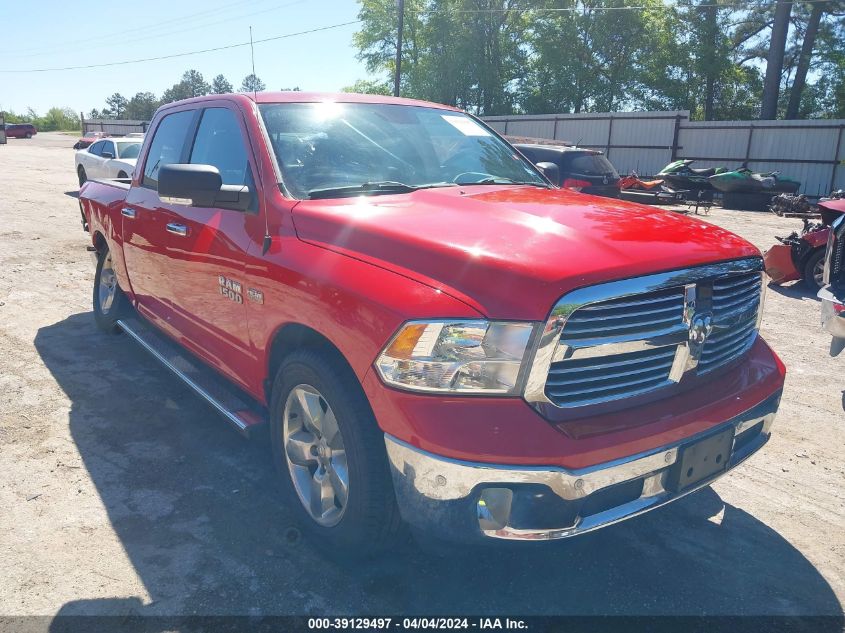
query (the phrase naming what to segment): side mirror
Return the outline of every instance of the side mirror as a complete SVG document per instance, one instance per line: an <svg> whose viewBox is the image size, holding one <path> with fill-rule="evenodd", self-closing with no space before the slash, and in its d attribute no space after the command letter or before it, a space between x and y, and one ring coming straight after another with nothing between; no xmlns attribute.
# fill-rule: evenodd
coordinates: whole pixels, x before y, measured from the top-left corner
<svg viewBox="0 0 845 633"><path fill-rule="evenodd" d="M248 186L224 185L218 169L212 165L192 164L170 164L162 167L158 175L158 192L160 197L180 198L191 200L191 206L219 208L241 211L247 211L252 200L252 194Z"/></svg>
<svg viewBox="0 0 845 633"><path fill-rule="evenodd" d="M560 186L560 171L557 164L549 162L537 162L535 165L538 170L556 186Z"/></svg>
<svg viewBox="0 0 845 633"><path fill-rule="evenodd" d="M115 157L113 153L111 152L105 151L101 153L101 157L108 159L114 159Z"/></svg>

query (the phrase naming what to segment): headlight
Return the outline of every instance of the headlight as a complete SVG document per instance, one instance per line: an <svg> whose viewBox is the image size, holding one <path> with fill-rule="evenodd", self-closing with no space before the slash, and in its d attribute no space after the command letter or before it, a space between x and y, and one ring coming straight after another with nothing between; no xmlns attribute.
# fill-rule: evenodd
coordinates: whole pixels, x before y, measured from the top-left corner
<svg viewBox="0 0 845 633"><path fill-rule="evenodd" d="M414 321L406 323L394 337L376 361L376 367L384 381L392 385L416 391L466 393L509 394L516 392L520 372L534 325L533 323L493 322L484 320L452 321L445 320L433 322Z"/></svg>

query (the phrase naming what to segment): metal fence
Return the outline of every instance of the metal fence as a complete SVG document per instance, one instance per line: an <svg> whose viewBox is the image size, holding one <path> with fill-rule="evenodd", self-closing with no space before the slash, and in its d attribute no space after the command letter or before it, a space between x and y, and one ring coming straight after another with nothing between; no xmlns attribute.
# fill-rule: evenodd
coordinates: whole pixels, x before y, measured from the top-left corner
<svg viewBox="0 0 845 633"><path fill-rule="evenodd" d="M146 133L150 121L130 120L102 119L93 119L87 120L82 117L82 128L83 134L99 131L107 134L118 135L126 135L132 133Z"/></svg>
<svg viewBox="0 0 845 633"><path fill-rule="evenodd" d="M635 171L642 176L654 175L670 162L680 159L694 159L696 167L722 166L736 168L744 164L752 170L763 172L777 171L802 182L801 192L811 196L820 196L845 187L845 120L765 121L690 122L688 110L663 112L637 112L498 116L484 119L495 129L504 135L557 140L602 150L621 173Z"/></svg>

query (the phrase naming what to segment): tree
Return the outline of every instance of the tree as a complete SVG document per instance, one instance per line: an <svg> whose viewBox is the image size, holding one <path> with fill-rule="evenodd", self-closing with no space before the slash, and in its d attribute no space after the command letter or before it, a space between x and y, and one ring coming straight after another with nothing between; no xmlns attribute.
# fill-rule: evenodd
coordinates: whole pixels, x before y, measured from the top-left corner
<svg viewBox="0 0 845 633"><path fill-rule="evenodd" d="M785 50L790 18L792 10L792 2L788 0L777 0L768 53L766 63L766 71L761 102L760 119L775 119L777 115L777 110L784 63Z"/></svg>
<svg viewBox="0 0 845 633"><path fill-rule="evenodd" d="M164 92L161 99L161 103L164 104L190 98L194 96L190 87L184 81L180 81L172 86Z"/></svg>
<svg viewBox="0 0 845 633"><path fill-rule="evenodd" d="M790 119L798 118L802 95L805 87L807 74L809 69L817 35L821 21L822 15L827 9L827 2L815 2L812 6L810 15L808 19L800 53L787 107L785 118Z"/></svg>
<svg viewBox="0 0 845 633"><path fill-rule="evenodd" d="M209 85L204 79L202 74L194 69L186 70L180 82L185 86L186 92L192 97L207 95L211 91L211 87Z"/></svg>
<svg viewBox="0 0 845 633"><path fill-rule="evenodd" d="M126 108L126 117L131 120L136 120L149 121L152 117L159 105L159 103L154 93L148 92L138 92L129 101Z"/></svg>
<svg viewBox="0 0 845 633"><path fill-rule="evenodd" d="M341 88L341 91L347 93L370 94L381 95L388 96L392 94L392 90L388 82L377 80L369 80L363 79L355 81L352 85Z"/></svg>
<svg viewBox="0 0 845 633"><path fill-rule="evenodd" d="M218 74L212 81L210 88L210 92L213 94L224 94L233 92L233 86L222 74Z"/></svg>
<svg viewBox="0 0 845 633"><path fill-rule="evenodd" d="M106 99L107 108L103 113L107 113L110 118L119 119L125 115L125 112L128 101L124 96L119 93L115 93Z"/></svg>
<svg viewBox="0 0 845 633"><path fill-rule="evenodd" d="M251 73L244 78L240 88L240 92L256 92L265 90L266 86L262 80L256 75Z"/></svg>

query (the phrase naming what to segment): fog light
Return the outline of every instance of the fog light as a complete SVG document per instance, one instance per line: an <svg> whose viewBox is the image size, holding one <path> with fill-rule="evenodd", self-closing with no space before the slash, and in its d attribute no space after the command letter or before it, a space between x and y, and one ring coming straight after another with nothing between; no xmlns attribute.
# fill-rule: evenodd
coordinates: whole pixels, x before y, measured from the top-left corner
<svg viewBox="0 0 845 633"><path fill-rule="evenodd" d="M480 528L487 531L504 529L508 525L511 511L511 506L513 498L513 493L510 489L502 488L488 488L483 490L477 504L477 514Z"/></svg>

